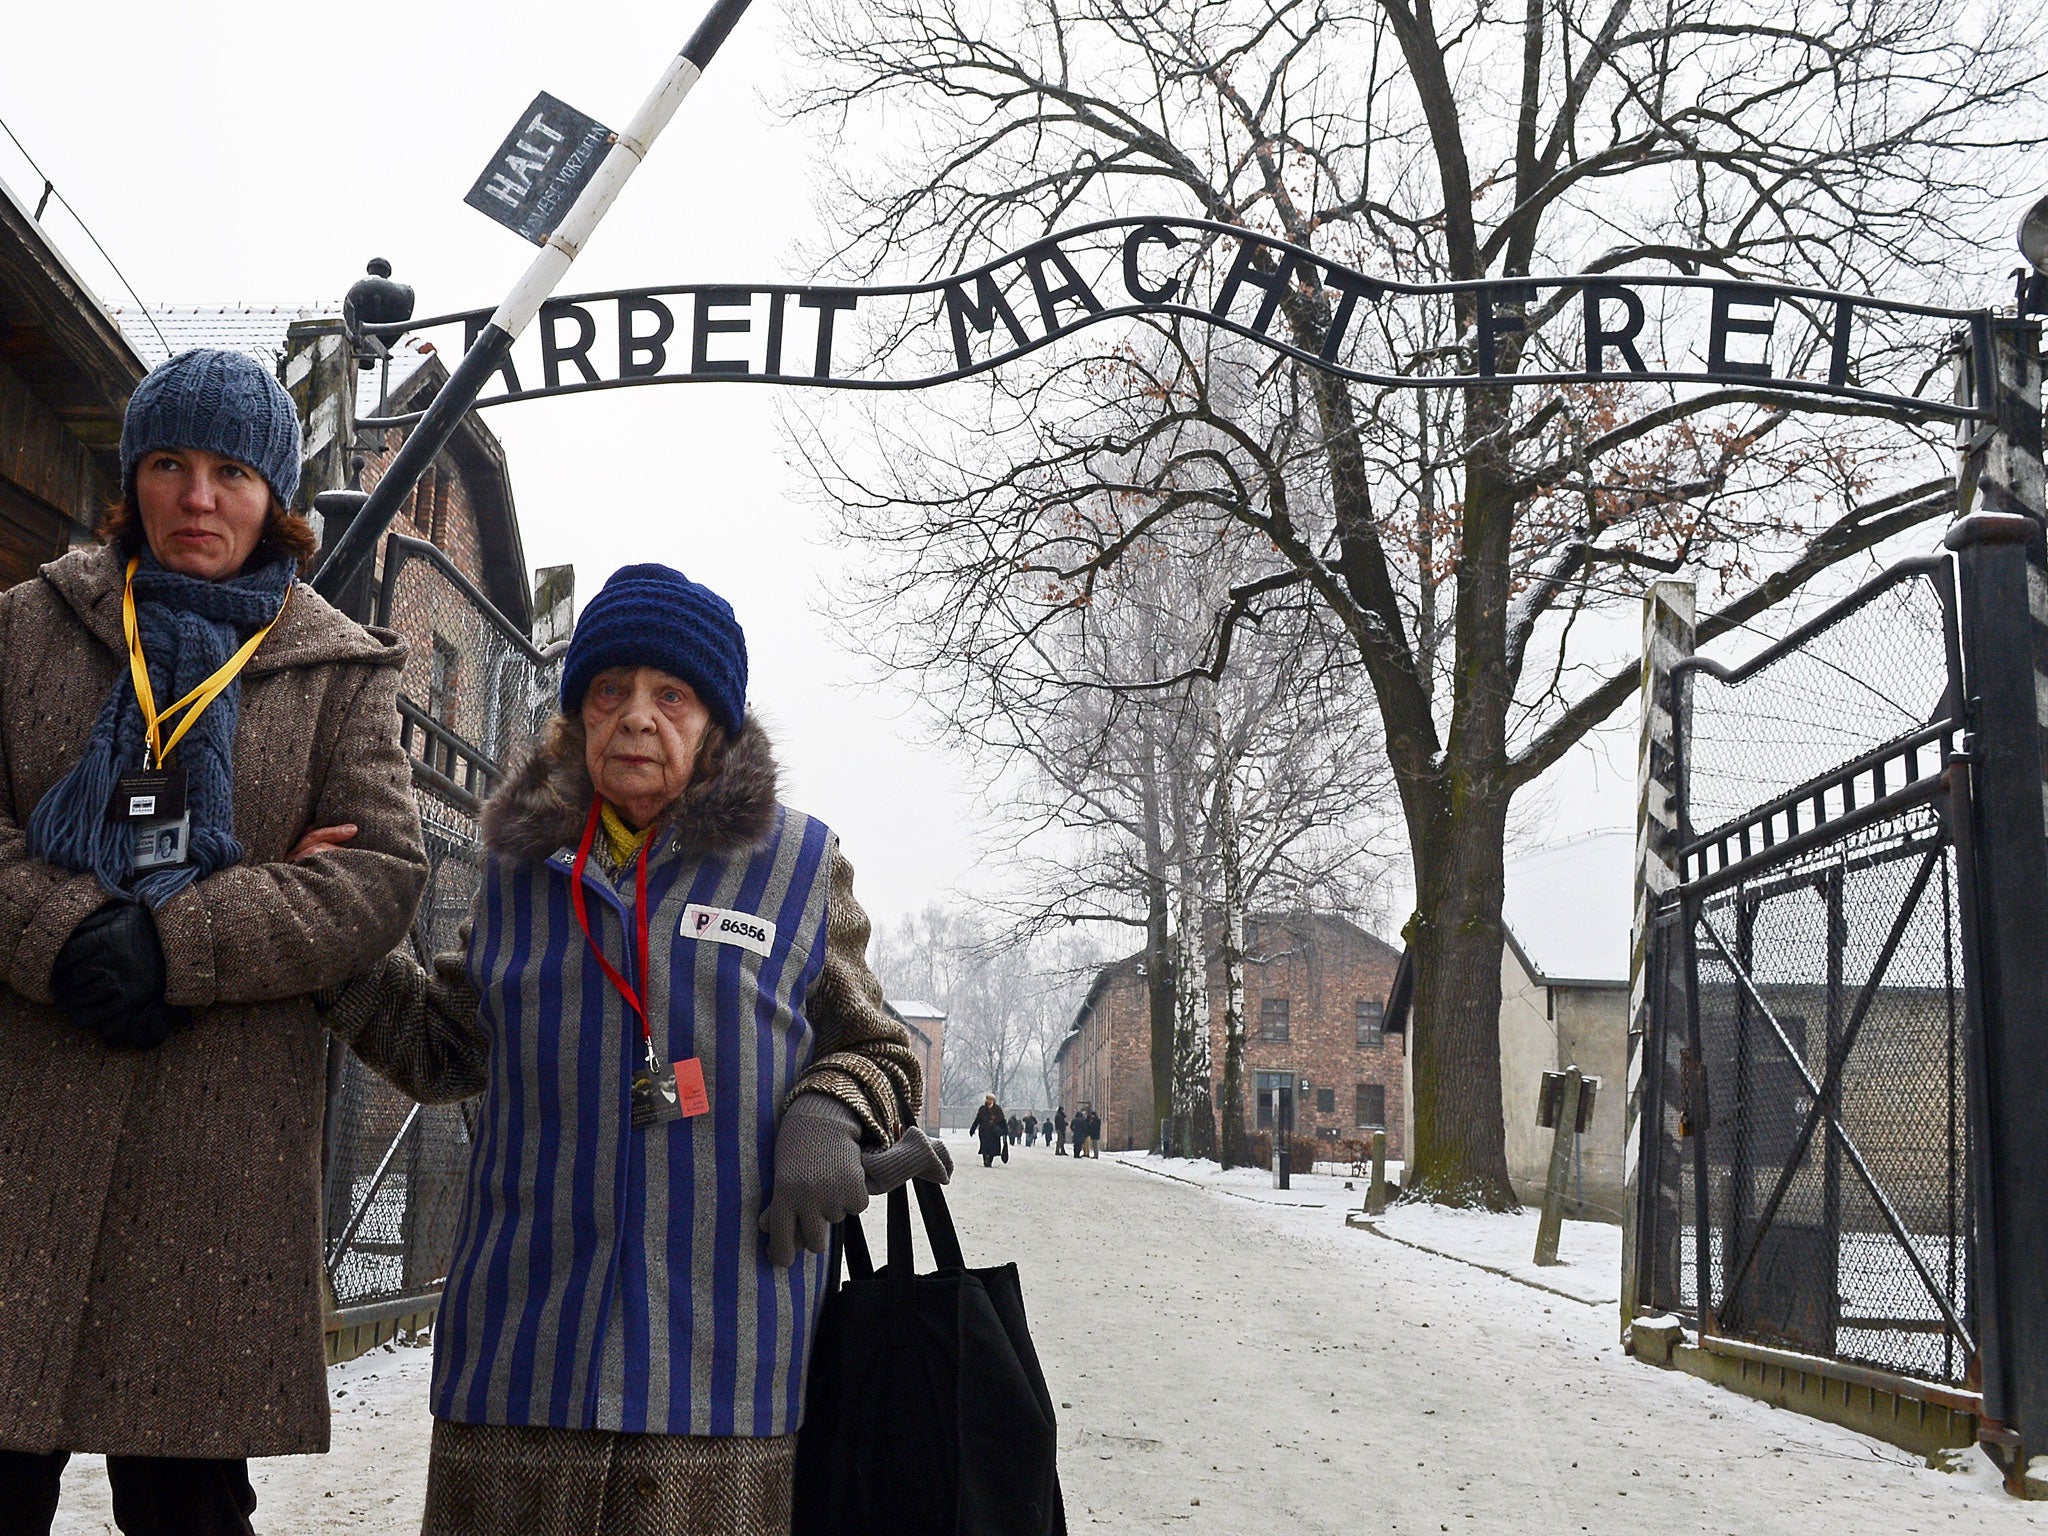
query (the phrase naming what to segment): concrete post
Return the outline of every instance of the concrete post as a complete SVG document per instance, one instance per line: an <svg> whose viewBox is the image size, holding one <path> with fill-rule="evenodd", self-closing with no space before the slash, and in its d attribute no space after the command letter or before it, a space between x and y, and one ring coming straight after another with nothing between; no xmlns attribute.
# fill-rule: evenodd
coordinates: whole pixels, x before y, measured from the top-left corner
<svg viewBox="0 0 2048 1536"><path fill-rule="evenodd" d="M1577 1136L1582 1080L1580 1069L1574 1064L1565 1071L1557 1115L1533 1262L1540 1267L1557 1265L1566 1184L1570 1174L1572 1148Z"/></svg>
<svg viewBox="0 0 2048 1536"><path fill-rule="evenodd" d="M313 511L316 495L347 486L355 434L354 405L357 371L338 316L296 320L288 328L280 376L297 409L302 429L302 468L298 511Z"/></svg>
<svg viewBox="0 0 2048 1536"><path fill-rule="evenodd" d="M1653 582L1644 600L1638 768L1636 886L1630 962L1630 1002L1625 1082L1623 1253L1620 1326L1624 1334L1637 1313L1642 1277L1640 1190L1644 1138L1656 1129L1642 1125L1651 1001L1647 961L1656 905L1677 885L1679 766L1674 752L1678 703L1673 686L1673 669L1694 651L1696 591L1691 582Z"/></svg>
<svg viewBox="0 0 2048 1536"><path fill-rule="evenodd" d="M1383 1129L1372 1133L1370 1178L1364 1212L1369 1216L1378 1216L1384 1213L1387 1200L1386 1167L1387 1135Z"/></svg>

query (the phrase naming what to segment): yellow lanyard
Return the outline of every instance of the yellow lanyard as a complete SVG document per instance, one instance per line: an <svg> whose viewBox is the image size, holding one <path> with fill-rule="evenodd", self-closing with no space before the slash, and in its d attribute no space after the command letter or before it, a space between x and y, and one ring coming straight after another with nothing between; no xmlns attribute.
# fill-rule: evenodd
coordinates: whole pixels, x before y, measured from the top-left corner
<svg viewBox="0 0 2048 1536"><path fill-rule="evenodd" d="M140 558L130 558L124 585L123 617L132 679L149 738L149 755L144 768L162 768L166 758L209 705L236 679L283 613L289 587L275 617L247 640L233 656L197 687L159 713L143 655L133 593L133 580ZM161 737L161 724L191 706L166 742Z"/></svg>

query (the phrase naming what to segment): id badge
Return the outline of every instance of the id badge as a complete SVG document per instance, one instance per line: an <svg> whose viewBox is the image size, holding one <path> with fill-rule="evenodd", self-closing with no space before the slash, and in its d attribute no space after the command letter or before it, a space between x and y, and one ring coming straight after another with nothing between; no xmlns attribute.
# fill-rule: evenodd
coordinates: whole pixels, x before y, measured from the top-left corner
<svg viewBox="0 0 2048 1536"><path fill-rule="evenodd" d="M133 867L138 873L157 869L183 866L189 859L190 817L187 812L172 820L147 820L133 822Z"/></svg>
<svg viewBox="0 0 2048 1536"><path fill-rule="evenodd" d="M118 778L108 809L109 819L126 823L132 833L133 867L138 873L183 865L189 860L190 818L187 802L185 771L181 765L163 769L132 772Z"/></svg>
<svg viewBox="0 0 2048 1536"><path fill-rule="evenodd" d="M677 1084L670 1073L656 1071L651 1064L643 1064L635 1073L631 1087L631 1123L635 1129L646 1129L680 1120L684 1115L678 1097Z"/></svg>
<svg viewBox="0 0 2048 1536"><path fill-rule="evenodd" d="M134 771L118 777L108 810L109 819L132 822L176 819L187 814L185 769L181 765L162 769Z"/></svg>

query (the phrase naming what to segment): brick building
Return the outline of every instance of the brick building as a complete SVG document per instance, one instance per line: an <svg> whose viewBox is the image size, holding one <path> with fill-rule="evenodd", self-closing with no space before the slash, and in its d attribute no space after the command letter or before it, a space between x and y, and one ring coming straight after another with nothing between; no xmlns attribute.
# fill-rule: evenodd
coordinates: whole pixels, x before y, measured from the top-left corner
<svg viewBox="0 0 2048 1536"><path fill-rule="evenodd" d="M438 546L516 628L531 631L533 606L507 460L502 445L476 412L465 414L453 437L409 493L391 530ZM431 343L408 337L393 347L389 369L376 368L356 373L355 420L403 415L424 410L448 379L448 367ZM358 428L354 451L361 456L360 489L373 490L395 455L405 436L398 428ZM291 339L301 349L314 339L310 327L299 327Z"/></svg>
<svg viewBox="0 0 2048 1536"><path fill-rule="evenodd" d="M919 1120L925 1129L936 1135L941 1127L941 1085L946 1013L935 1005L919 1000L888 1000L885 1005L893 1016L907 1028L923 1071L924 1098Z"/></svg>
<svg viewBox="0 0 2048 1536"><path fill-rule="evenodd" d="M1383 1029L1383 1008L1398 959L1398 951L1339 916L1308 913L1267 913L1247 921L1245 1083L1256 1103L1246 1113L1260 1129L1271 1124L1271 1089L1278 1086L1299 1134L1338 1142L1385 1128L1392 1157L1403 1155L1403 1040ZM1143 953L1111 963L1098 972L1057 1055L1061 1102L1070 1110L1090 1104L1103 1119L1105 1144L1115 1150L1151 1146L1158 1135L1151 1085L1149 1004ZM1209 982L1215 1088L1220 1099L1225 1050L1222 965L1211 949ZM1309 1087L1295 1102L1302 1078Z"/></svg>

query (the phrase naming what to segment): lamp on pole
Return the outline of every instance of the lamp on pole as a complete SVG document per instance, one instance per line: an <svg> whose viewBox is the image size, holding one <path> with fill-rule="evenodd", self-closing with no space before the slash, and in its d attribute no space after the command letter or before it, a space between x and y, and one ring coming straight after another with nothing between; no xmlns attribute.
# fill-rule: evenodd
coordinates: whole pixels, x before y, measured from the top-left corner
<svg viewBox="0 0 2048 1536"><path fill-rule="evenodd" d="M2023 217L2018 231L2017 244L2033 270L2016 269L2016 310L2020 318L2033 314L2048 314L2048 195L2035 202Z"/></svg>

